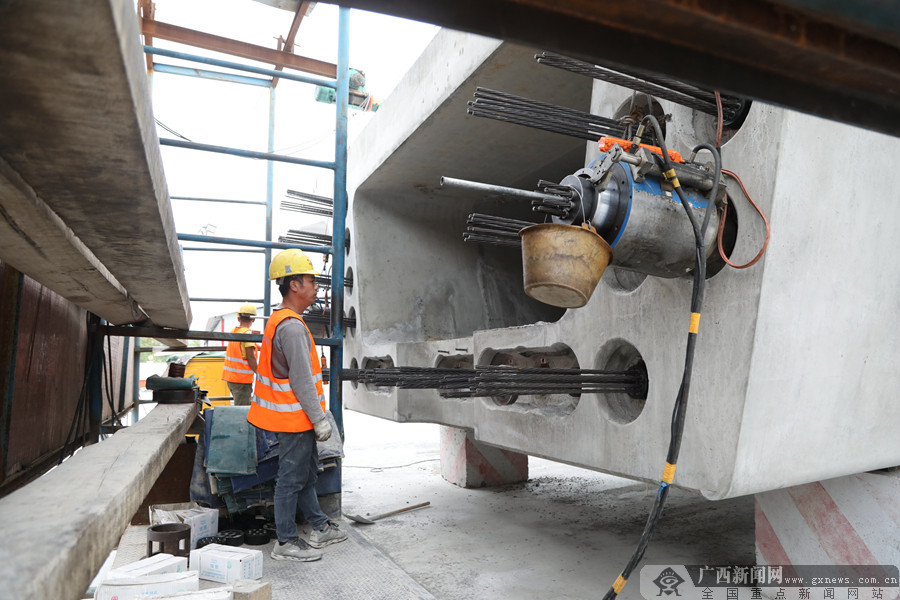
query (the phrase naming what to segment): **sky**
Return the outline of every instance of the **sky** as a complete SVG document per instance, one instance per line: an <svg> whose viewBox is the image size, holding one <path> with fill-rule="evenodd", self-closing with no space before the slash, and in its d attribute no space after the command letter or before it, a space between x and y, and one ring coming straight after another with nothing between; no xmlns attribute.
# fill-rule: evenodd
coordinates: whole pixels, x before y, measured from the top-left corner
<svg viewBox="0 0 900 600"><path fill-rule="evenodd" d="M266 88L154 72L151 81L154 116L159 122L190 141L267 152L270 91ZM375 99L383 102L439 29L434 26L363 11L350 10L350 67L366 73L366 89ZM162 157L170 196L266 201L266 161L163 146ZM278 36L286 36L294 14L253 0L156 0L156 20L275 49ZM276 88L274 152L327 162L334 159L335 106L316 102L313 86L283 79ZM183 252L187 285L191 298L262 299L264 292L264 256L259 253L188 251ZM172 200L177 232L256 240L265 240L265 206ZM284 163L274 163L274 191L273 240L291 229L315 230L331 226L320 218L278 209L287 188L332 197L333 171ZM335 63L337 58L338 6L318 3L303 21L295 42L295 54ZM234 312L241 302L192 302L193 329L203 329L211 316ZM156 39L156 47L271 68L271 66ZM349 124L349 144L377 114L351 109ZM156 56L155 62L221 71L226 69ZM157 127L160 138L178 137L162 127ZM186 248L212 245L182 241ZM273 304L281 297L273 288ZM312 255L315 264L321 265L320 259Z"/></svg>

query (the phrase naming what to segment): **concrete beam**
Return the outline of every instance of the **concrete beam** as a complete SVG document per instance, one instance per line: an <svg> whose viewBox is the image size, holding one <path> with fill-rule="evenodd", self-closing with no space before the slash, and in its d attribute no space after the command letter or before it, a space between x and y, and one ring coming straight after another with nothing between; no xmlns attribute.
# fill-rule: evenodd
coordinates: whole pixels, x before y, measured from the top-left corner
<svg viewBox="0 0 900 600"><path fill-rule="evenodd" d="M0 3L0 125L0 156L81 242L157 325L186 328L191 322L183 265L164 177L134 3L126 0L38 0ZM53 256L65 253L72 246L41 242ZM37 269L24 271L39 282L47 279L51 274ZM89 291L101 297L109 283L101 283L101 289ZM14 264L14 256L5 251L2 258ZM50 288L66 297L66 290ZM130 299L121 303L130 311Z"/></svg>
<svg viewBox="0 0 900 600"><path fill-rule="evenodd" d="M357 9L375 11L524 44L609 66L622 65L646 69L730 94L757 99L894 135L900 135L900 24L893 3L871 0L843 3L806 0L755 0L747 2L682 2L675 0L588 2L581 0L462 0L450 3L433 0L345 0L343 4Z"/></svg>
<svg viewBox="0 0 900 600"><path fill-rule="evenodd" d="M97 258L18 174L0 157L0 256L19 272L32 274L35 280L74 303L113 323L122 324L138 321L145 316L118 281L113 277Z"/></svg>
<svg viewBox="0 0 900 600"><path fill-rule="evenodd" d="M84 448L54 470L32 483L0 500L0 528L4 535L4 543L0 547L0 587L7 597L79 599L116 543L196 416L195 404L159 405L137 424L122 430L103 442Z"/></svg>

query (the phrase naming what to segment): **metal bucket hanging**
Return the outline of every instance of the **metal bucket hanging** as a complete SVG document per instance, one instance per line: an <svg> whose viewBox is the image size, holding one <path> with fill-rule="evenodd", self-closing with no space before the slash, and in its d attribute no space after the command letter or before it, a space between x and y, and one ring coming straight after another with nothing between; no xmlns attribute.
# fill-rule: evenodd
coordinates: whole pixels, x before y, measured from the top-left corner
<svg viewBox="0 0 900 600"><path fill-rule="evenodd" d="M608 243L589 225L576 226L551 223L545 223L524 228L519 233L522 243L524 289L529 296L543 303L565 308L577 308L585 305L589 300L606 267L612 258L612 251Z"/></svg>

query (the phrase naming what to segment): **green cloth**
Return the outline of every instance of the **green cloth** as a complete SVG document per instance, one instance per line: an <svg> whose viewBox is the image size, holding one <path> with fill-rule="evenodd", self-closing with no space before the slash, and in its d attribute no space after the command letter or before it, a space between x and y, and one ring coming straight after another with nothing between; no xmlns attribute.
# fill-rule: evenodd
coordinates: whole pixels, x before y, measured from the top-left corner
<svg viewBox="0 0 900 600"><path fill-rule="evenodd" d="M210 433L210 439L207 457L207 473L214 474L248 475L256 473L257 461L256 436L255 429L247 420L250 406L216 407Z"/></svg>

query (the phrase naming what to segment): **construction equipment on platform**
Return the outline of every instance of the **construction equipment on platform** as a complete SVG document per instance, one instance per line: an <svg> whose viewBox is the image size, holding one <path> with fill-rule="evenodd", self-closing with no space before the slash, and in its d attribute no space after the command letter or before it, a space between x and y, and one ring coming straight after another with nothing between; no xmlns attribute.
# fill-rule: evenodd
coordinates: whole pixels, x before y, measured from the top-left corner
<svg viewBox="0 0 900 600"><path fill-rule="evenodd" d="M464 241L516 246L518 235L527 240L542 232L540 244L528 243L522 245L526 293L540 301L565 308L577 308L587 303L607 264L624 269L666 278L687 276L695 266L696 250L693 223L710 219L713 226L704 229L704 246L712 253L720 218L705 196L716 186L717 203L725 200L724 186L719 186L717 174L710 166L683 160L675 151L666 152L673 168L664 169L660 147L641 144L639 134L634 142L618 138L600 137L599 148L604 154L589 165L564 178L558 184L540 180L536 192L443 177L440 186L463 189L489 197L496 196L530 201L533 211L542 214L558 227L552 228L521 221L486 215L470 215ZM679 184L687 201L682 202L675 189ZM582 239L593 242L580 247L577 241ZM686 210L691 219L683 218ZM593 268L583 269L589 262Z"/></svg>
<svg viewBox="0 0 900 600"><path fill-rule="evenodd" d="M349 80L349 107L361 110L375 112L380 108L381 102L374 100L365 88L366 79L364 72L351 68ZM315 101L330 104L335 104L337 96L335 88L320 86L316 86L315 91Z"/></svg>

